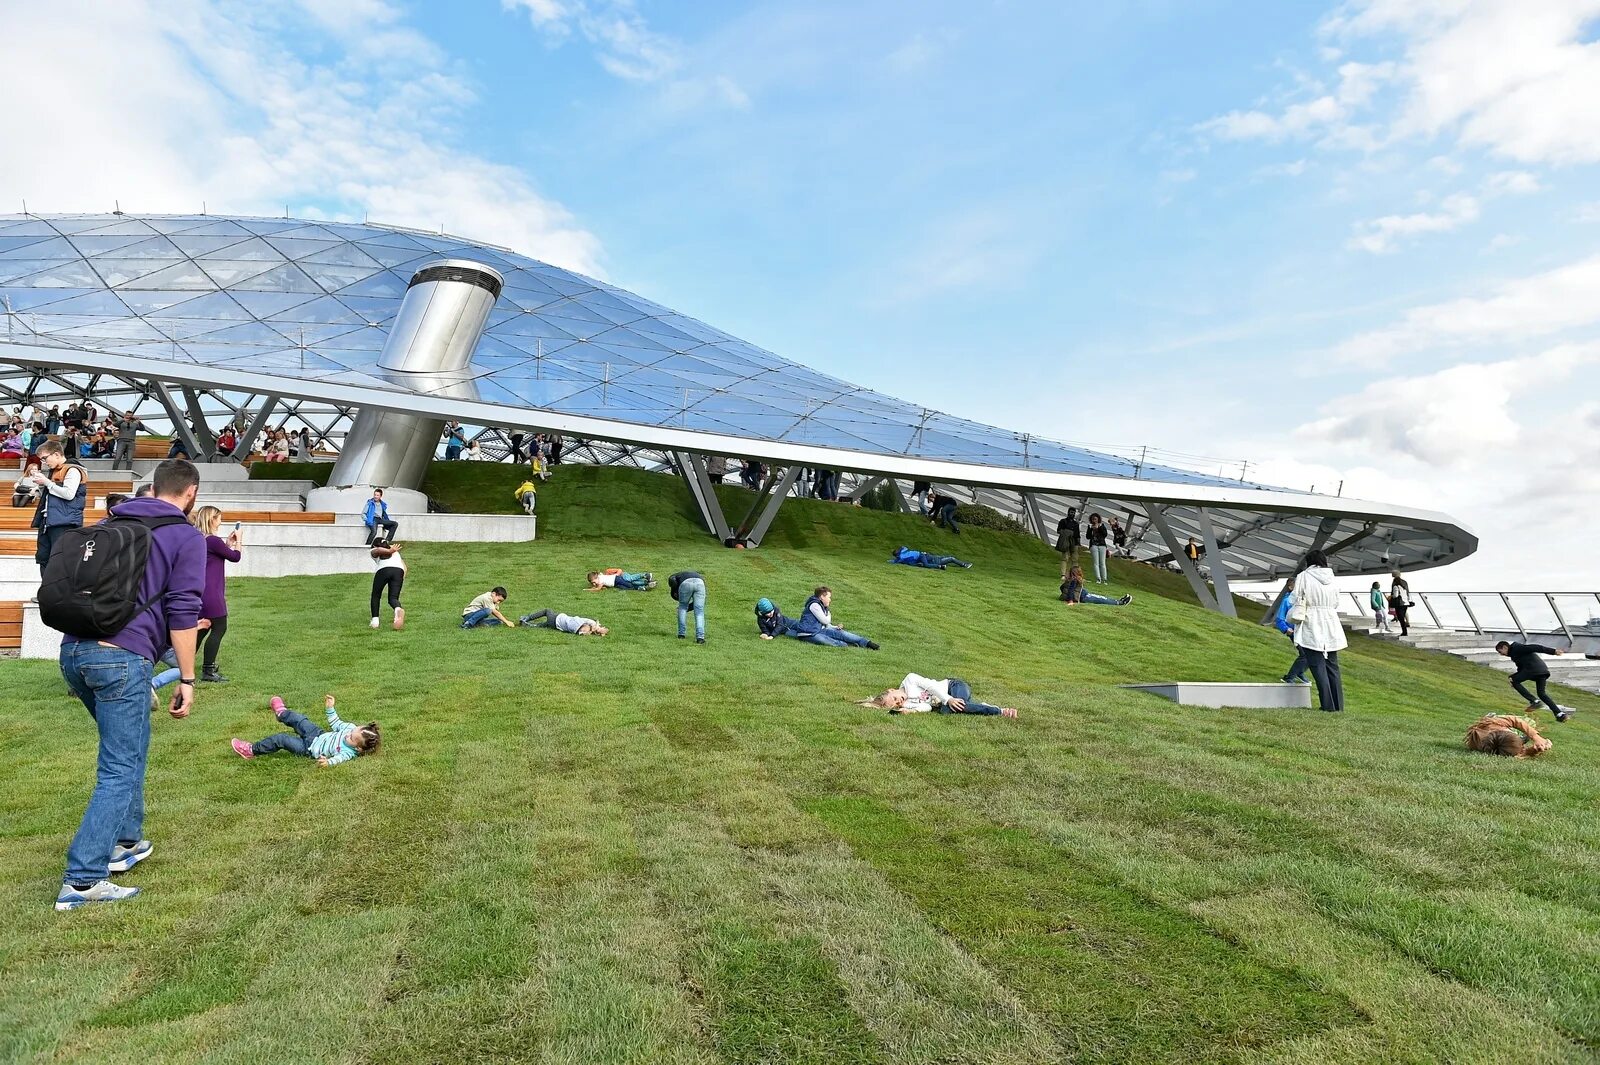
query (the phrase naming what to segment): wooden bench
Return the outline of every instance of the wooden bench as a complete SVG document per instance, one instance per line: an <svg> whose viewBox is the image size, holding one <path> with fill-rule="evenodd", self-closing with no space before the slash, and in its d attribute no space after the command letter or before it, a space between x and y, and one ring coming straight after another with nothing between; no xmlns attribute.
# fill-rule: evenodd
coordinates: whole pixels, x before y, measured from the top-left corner
<svg viewBox="0 0 1600 1065"><path fill-rule="evenodd" d="M19 650L21 646L23 606L21 602L0 602L0 650Z"/></svg>

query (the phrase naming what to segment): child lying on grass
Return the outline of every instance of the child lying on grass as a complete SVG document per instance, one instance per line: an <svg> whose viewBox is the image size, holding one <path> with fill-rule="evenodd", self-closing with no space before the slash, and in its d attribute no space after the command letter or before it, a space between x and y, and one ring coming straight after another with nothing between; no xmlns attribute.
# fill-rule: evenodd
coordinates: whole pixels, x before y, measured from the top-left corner
<svg viewBox="0 0 1600 1065"><path fill-rule="evenodd" d="M1524 716L1487 714L1472 725L1466 735L1466 744L1469 749L1483 753L1516 758L1528 758L1535 757L1551 748L1552 741L1541 736L1533 723Z"/></svg>
<svg viewBox="0 0 1600 1065"><path fill-rule="evenodd" d="M519 620L519 625L526 627L549 627L561 632L583 636L590 635L606 636L610 630L593 619L557 612L547 608L522 616Z"/></svg>
<svg viewBox="0 0 1600 1065"><path fill-rule="evenodd" d="M231 739L231 747L241 758L248 759L280 750L315 759L320 766L332 766L378 750L380 743L379 723L371 722L364 725L351 725L341 720L335 710L335 697L330 694L325 696L325 711L329 727L326 731L298 713L287 709L281 697L273 696L269 704L279 721L291 728L293 732L275 734L253 744L238 738Z"/></svg>
<svg viewBox="0 0 1600 1065"><path fill-rule="evenodd" d="M653 589L657 583L650 572L632 573L613 568L602 571L592 571L587 574L587 591L597 591L607 589L645 591Z"/></svg>
<svg viewBox="0 0 1600 1065"><path fill-rule="evenodd" d="M899 687L887 690L872 699L861 701L858 705L886 709L892 714L927 712L995 715L1016 718L1019 712L1014 708L996 706L973 700L969 684L960 678L933 680L913 673L906 676Z"/></svg>

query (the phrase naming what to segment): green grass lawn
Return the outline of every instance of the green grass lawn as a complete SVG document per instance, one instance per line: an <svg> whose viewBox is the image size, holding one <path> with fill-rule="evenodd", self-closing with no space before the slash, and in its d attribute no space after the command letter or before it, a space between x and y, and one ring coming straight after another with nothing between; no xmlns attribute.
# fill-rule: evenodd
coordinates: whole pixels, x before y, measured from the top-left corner
<svg viewBox="0 0 1600 1065"><path fill-rule="evenodd" d="M1123 680L1276 678L1288 664L1282 636L1198 610L1179 577L1114 563L1115 588L1136 594L1131 609L1067 608L1055 601L1056 557L1034 541L976 529L956 539L905 516L790 501L760 551L726 551L700 532L686 492L661 475L565 467L541 493L538 543L412 546L405 632L366 629L366 576L231 581L225 686L203 686L190 720L156 716L148 790L154 858L121 879L146 889L134 902L57 915L50 904L93 775L93 727L48 662L0 663L0 1062L508 1062L1593 1061L1600 1052L1600 701L1564 692L1581 713L1542 761L1517 763L1468 754L1460 738L1472 718L1515 703L1502 675L1437 655L1359 639L1345 658L1350 712L1190 710L1115 688ZM284 754L245 763L226 744L277 730L265 702L274 692L315 717L330 690L347 719L382 722L384 752L328 771ZM852 705L912 672L968 677L980 698L1022 707L1021 720L883 714ZM756 640L750 604L768 594L792 614L817 582L833 586L837 620L882 642L879 653ZM511 588L510 613L550 606L600 617L609 639L456 627L466 599L499 582ZM454 509L513 509L510 468L457 464L434 472L429 491ZM678 641L663 578L678 567L702 570L710 587L708 646ZM655 571L664 585L653 593L581 592L583 571L610 565ZM975 569L940 573L884 564L900 542L960 552ZM736 521L750 496L730 487L724 501Z"/></svg>

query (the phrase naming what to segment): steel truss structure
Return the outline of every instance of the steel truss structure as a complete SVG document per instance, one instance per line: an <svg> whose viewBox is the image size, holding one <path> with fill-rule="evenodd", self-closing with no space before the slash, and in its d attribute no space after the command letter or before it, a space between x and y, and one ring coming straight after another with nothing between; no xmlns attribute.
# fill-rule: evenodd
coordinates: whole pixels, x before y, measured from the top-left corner
<svg viewBox="0 0 1600 1065"><path fill-rule="evenodd" d="M686 475L709 528L724 539L760 540L785 496L804 490L800 469L836 470L845 495L888 484L901 504L918 481L1013 516L1048 541L1069 506L1124 521L1133 557L1182 568L1203 603L1231 611L1230 580L1269 580L1291 574L1305 551L1319 543L1337 554L1341 573L1372 573L1443 565L1474 552L1477 537L1446 514L1282 489L1123 458L951 417L828 377L623 290L490 245L374 225L205 216L0 216L0 393L8 404L52 405L86 397L103 411L131 410L155 432L176 432L207 453L220 426L307 428L316 451L337 453L358 411L369 407L464 423L492 459L507 455L512 431L560 433L565 461L625 465ZM409 388L385 376L376 360L411 277L443 257L489 266L506 280L469 365L447 388ZM719 456L760 460L772 470L747 515L732 523L721 513L702 459ZM1182 549L1190 536L1205 547L1203 567L1189 566Z"/></svg>

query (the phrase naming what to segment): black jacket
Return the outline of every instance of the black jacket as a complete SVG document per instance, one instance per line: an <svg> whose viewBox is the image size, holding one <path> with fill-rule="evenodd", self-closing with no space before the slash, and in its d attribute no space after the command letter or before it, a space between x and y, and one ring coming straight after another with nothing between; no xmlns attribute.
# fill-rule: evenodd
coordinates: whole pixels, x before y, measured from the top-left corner
<svg viewBox="0 0 1600 1065"><path fill-rule="evenodd" d="M1107 545L1109 527L1103 523L1098 525L1092 524L1088 525L1086 531L1089 544L1093 547L1103 547Z"/></svg>
<svg viewBox="0 0 1600 1065"><path fill-rule="evenodd" d="M675 602L678 598L679 585L685 580L692 578L703 578L699 572L693 571L680 571L669 576L668 581L669 594Z"/></svg>
<svg viewBox="0 0 1600 1065"><path fill-rule="evenodd" d="M1508 647L1508 656L1516 666L1518 671L1529 676L1548 676L1550 671L1547 665L1539 656L1543 654L1553 655L1557 652L1553 649L1542 645L1513 642Z"/></svg>
<svg viewBox="0 0 1600 1065"><path fill-rule="evenodd" d="M1058 534L1055 547L1057 551L1065 552L1077 547L1081 542L1081 529L1076 519L1063 517L1058 523L1057 530Z"/></svg>

